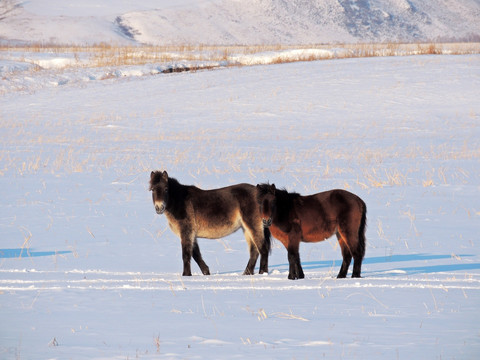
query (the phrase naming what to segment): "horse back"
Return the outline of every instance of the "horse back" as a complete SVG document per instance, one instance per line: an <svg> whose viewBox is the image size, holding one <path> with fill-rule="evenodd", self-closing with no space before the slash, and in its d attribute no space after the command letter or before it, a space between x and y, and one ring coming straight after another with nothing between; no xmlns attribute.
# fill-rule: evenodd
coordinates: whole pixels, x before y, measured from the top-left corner
<svg viewBox="0 0 480 360"><path fill-rule="evenodd" d="M190 196L190 200L195 210L204 212L210 209L213 213L228 212L240 209L249 205L252 201L255 202L256 190L255 186L248 184L238 184L230 186L216 189L204 190L197 188L192 189Z"/></svg>

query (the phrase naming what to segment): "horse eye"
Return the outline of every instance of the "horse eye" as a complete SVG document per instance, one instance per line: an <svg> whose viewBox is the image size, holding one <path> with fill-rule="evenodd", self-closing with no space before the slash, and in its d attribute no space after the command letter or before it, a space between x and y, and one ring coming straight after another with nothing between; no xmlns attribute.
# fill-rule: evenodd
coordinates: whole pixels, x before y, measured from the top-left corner
<svg viewBox="0 0 480 360"><path fill-rule="evenodd" d="M167 193L168 193L168 188L165 188L164 192Z"/></svg>

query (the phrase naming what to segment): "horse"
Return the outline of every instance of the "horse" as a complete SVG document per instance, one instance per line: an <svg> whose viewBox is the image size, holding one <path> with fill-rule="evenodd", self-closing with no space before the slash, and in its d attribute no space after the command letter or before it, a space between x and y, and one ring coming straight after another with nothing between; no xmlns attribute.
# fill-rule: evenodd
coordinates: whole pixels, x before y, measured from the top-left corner
<svg viewBox="0 0 480 360"><path fill-rule="evenodd" d="M217 239L229 235L242 227L249 249L250 257L243 275L253 275L259 254L261 255L259 273L268 273L268 257L271 246L271 238L269 229L264 228L256 200L257 190L254 185L246 184L239 184L212 190L203 190L197 187L180 184L175 178L169 177L166 171L152 171L150 177L150 189L156 213L160 215L165 214L170 228L181 240L183 264L183 276L192 276L190 261L192 256L204 275L210 275L210 271L203 259L198 245L197 238Z"/></svg>
<svg viewBox="0 0 480 360"><path fill-rule="evenodd" d="M299 249L300 242L317 242L322 241L336 234L342 253L343 261L337 278L345 278L353 256L354 262L352 278L361 277L361 267L365 252L365 245L366 215L367 211L365 202L354 194L344 190L332 190L306 196L284 190L277 189L274 184L257 184L258 193L257 200L265 227L269 227L272 235L283 243L288 252L289 270L288 278L293 280L304 278L304 273L300 262Z"/></svg>

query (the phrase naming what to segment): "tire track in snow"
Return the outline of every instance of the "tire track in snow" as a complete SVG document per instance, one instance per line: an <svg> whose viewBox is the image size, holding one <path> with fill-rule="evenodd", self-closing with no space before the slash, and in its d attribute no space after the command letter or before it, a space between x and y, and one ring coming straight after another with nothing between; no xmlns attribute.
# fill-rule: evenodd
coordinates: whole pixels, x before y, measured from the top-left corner
<svg viewBox="0 0 480 360"><path fill-rule="evenodd" d="M440 273L428 277L414 276L392 276L392 273L377 273L361 279L342 279L338 280L322 273L306 273L306 279L298 281L291 281L286 278L286 273L275 271L268 275L243 276L239 274L215 275L207 276L197 275L187 278L171 273L113 272L99 270L41 271L0 270L0 292L35 291L60 291L83 290L124 291L132 290L137 291L196 291L200 290L213 291L251 290L260 291L299 291L325 289L329 290L350 288L419 289L439 289L447 291L452 289L475 290L480 290L480 275L476 274Z"/></svg>

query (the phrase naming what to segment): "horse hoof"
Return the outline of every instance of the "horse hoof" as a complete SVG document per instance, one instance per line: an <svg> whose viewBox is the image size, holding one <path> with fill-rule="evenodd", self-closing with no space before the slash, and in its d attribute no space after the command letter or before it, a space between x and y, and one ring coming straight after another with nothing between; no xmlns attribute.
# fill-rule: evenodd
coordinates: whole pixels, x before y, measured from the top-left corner
<svg viewBox="0 0 480 360"><path fill-rule="evenodd" d="M182 275L183 276L192 276L191 272L189 273L184 272Z"/></svg>

